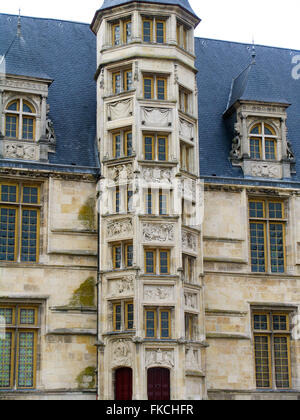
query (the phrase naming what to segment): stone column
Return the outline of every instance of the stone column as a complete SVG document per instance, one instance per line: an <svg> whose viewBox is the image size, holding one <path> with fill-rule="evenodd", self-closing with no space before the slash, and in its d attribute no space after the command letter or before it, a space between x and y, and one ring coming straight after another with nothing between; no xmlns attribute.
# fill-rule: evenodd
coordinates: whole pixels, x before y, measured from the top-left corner
<svg viewBox="0 0 300 420"><path fill-rule="evenodd" d="M281 137L282 139L281 156L278 157L282 159L284 160L287 160L287 135L286 124L286 120L285 118L281 118Z"/></svg>
<svg viewBox="0 0 300 420"><path fill-rule="evenodd" d="M0 123L2 120L1 128L2 126L2 130L0 130L0 139L3 134L4 137L4 119L3 110L4 112L3 107L3 96L4 90L0 89Z"/></svg>
<svg viewBox="0 0 300 420"><path fill-rule="evenodd" d="M140 18L139 13L138 11L134 11L132 17L132 41L135 42L142 42L141 36L139 28L140 27L139 22Z"/></svg>
<svg viewBox="0 0 300 420"><path fill-rule="evenodd" d="M249 157L250 155L250 149L248 139L247 125L247 121L246 116L242 115L240 115L240 117L242 125L242 156L245 157Z"/></svg>
<svg viewBox="0 0 300 420"><path fill-rule="evenodd" d="M176 15L174 14L172 14L170 19L169 28L168 42L173 45L177 45L177 22Z"/></svg>
<svg viewBox="0 0 300 420"><path fill-rule="evenodd" d="M41 104L41 113L40 117L41 121L40 130L40 136L41 138L46 137L46 128L47 110L47 95L42 95Z"/></svg>

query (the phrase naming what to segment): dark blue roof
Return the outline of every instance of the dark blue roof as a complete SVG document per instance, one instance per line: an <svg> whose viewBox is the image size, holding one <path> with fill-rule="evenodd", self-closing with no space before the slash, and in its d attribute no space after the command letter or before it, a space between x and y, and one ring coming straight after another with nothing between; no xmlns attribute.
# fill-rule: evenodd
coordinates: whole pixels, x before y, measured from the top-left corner
<svg viewBox="0 0 300 420"><path fill-rule="evenodd" d="M229 101L228 110L237 100L244 100L266 102L271 103L269 102L277 103L288 104L287 100L283 98L284 92L284 88L282 85L276 86L273 82L272 78L266 69L262 68L262 62L259 66L254 60L240 75L233 80Z"/></svg>
<svg viewBox="0 0 300 420"><path fill-rule="evenodd" d="M193 10L190 5L188 0L104 0L103 4L99 10L102 10L129 3L135 1L139 1L145 3L156 3L161 4L178 5L192 14L196 16L195 12Z"/></svg>
<svg viewBox="0 0 300 420"><path fill-rule="evenodd" d="M243 174L240 168L235 168L228 159L234 134L231 125L227 124L223 116L224 112L227 108L232 86L232 80L240 74L240 77L232 93L234 97L231 102L240 97L255 100L275 100L279 102L284 101L291 104L287 111L288 138L292 144L297 160L296 167L297 175L292 176L292 180L300 182L300 143L299 138L300 116L300 80L295 80L292 76L292 57L300 52L288 49L260 46L256 46L256 64L251 67L251 47L247 44L196 38L196 64L198 69L199 111L200 166L201 176L233 177L243 178Z"/></svg>
<svg viewBox="0 0 300 420"><path fill-rule="evenodd" d="M96 66L96 38L90 30L89 25L85 24L56 20L24 17L21 18L21 39L16 38L18 17L4 14L0 14L0 55L7 53L7 59L8 65L7 72L21 75L46 78L55 80L49 88L50 117L53 121L57 139L56 154L50 154L50 163L62 165L73 165L73 170L76 171L76 166L93 167L97 166L95 143L96 131L96 88L94 77Z"/></svg>

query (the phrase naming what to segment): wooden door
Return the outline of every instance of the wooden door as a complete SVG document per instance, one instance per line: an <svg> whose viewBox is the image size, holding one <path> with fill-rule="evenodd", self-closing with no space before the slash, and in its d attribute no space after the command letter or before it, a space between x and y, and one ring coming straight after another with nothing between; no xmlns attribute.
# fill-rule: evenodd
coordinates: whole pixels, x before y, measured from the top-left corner
<svg viewBox="0 0 300 420"><path fill-rule="evenodd" d="M148 400L153 401L157 400L158 401L166 401L170 400L170 370L163 368L152 368L148 370Z"/></svg>
<svg viewBox="0 0 300 420"><path fill-rule="evenodd" d="M132 369L130 368L121 368L115 371L115 400L122 401L131 401L132 399Z"/></svg>

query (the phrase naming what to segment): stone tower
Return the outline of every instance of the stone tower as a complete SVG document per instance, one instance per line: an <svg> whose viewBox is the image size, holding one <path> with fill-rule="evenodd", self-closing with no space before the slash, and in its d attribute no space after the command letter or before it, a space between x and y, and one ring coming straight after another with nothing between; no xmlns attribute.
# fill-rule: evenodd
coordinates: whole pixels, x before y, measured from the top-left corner
<svg viewBox="0 0 300 420"><path fill-rule="evenodd" d="M97 11L91 27L97 37L97 129L102 178L99 183L100 214L99 219L99 244L98 371L99 375L98 392L100 399L132 399L136 400L201 399L206 398L205 368L205 336L202 280L203 276L201 216L202 193L199 178L198 123L198 103L194 43L194 29L200 22L186 0L145 1L105 0L101 9Z"/></svg>

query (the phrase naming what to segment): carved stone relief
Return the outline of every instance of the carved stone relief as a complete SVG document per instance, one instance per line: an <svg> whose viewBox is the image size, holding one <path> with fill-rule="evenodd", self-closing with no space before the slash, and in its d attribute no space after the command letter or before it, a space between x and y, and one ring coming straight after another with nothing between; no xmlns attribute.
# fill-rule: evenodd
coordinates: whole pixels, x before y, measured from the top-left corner
<svg viewBox="0 0 300 420"><path fill-rule="evenodd" d="M159 301L170 301L174 299L174 289L171 285L171 287L165 286L145 286L144 289L144 297L146 301L152 301L150 302Z"/></svg>
<svg viewBox="0 0 300 420"><path fill-rule="evenodd" d="M111 280L109 281L109 285L110 295L113 296L129 295L133 294L134 290L134 275L130 275L116 280Z"/></svg>
<svg viewBox="0 0 300 420"><path fill-rule="evenodd" d="M108 104L108 119L112 121L114 120L126 118L132 116L133 110L133 106L132 99L126 99L128 100L123 100L111 103Z"/></svg>
<svg viewBox="0 0 300 420"><path fill-rule="evenodd" d="M242 133L242 128L240 123L236 123L234 127L235 135L235 136L232 142L232 149L230 153L230 158L232 159L236 159L238 160L242 158L242 143L241 139Z"/></svg>
<svg viewBox="0 0 300 420"><path fill-rule="evenodd" d="M277 165L263 163L252 164L251 172L252 176L258 177L277 178L281 178L281 168Z"/></svg>
<svg viewBox="0 0 300 420"><path fill-rule="evenodd" d="M10 141L8 142L4 142L3 151L3 157L6 158L18 159L29 160L38 160L39 158L39 147L33 144L26 144L19 142L14 142Z"/></svg>
<svg viewBox="0 0 300 420"><path fill-rule="evenodd" d="M197 245L198 243L197 236L189 232L183 231L182 234L182 244L183 248L188 249L186 250L191 250L195 252L197 251Z"/></svg>
<svg viewBox="0 0 300 420"><path fill-rule="evenodd" d="M197 303L198 299L197 298L197 294L189 292L185 292L184 295L185 307L190 308L194 310L200 309L198 308L197 307Z"/></svg>
<svg viewBox="0 0 300 420"><path fill-rule="evenodd" d="M127 340L125 340L120 339L113 342L112 351L112 365L115 366L131 366L132 364L132 355L130 347L130 342Z"/></svg>
<svg viewBox="0 0 300 420"><path fill-rule="evenodd" d="M109 169L109 179L115 182L122 182L122 181L126 182L133 179L133 172L132 165L119 165Z"/></svg>
<svg viewBox="0 0 300 420"><path fill-rule="evenodd" d="M150 168L143 168L142 171L142 176L145 181L149 183L167 183L171 184L172 180L172 171L168 169Z"/></svg>
<svg viewBox="0 0 300 420"><path fill-rule="evenodd" d="M142 229L143 227L143 241L146 242L167 242L174 241L174 233L175 229L173 224L166 224L168 223L160 224L144 223Z"/></svg>
<svg viewBox="0 0 300 420"><path fill-rule="evenodd" d="M117 220L109 222L107 226L107 235L109 238L130 234L133 232L133 224L131 219L120 219L122 220Z"/></svg>
<svg viewBox="0 0 300 420"><path fill-rule="evenodd" d="M174 361L174 350L152 349L147 349L146 352L145 357L145 361L146 367L153 366L164 366L173 368L175 366Z"/></svg>
<svg viewBox="0 0 300 420"><path fill-rule="evenodd" d="M189 370L199 370L201 369L200 358L199 350L192 348L187 348L186 351L186 369Z"/></svg>
<svg viewBox="0 0 300 420"><path fill-rule="evenodd" d="M183 119L180 119L179 122L179 131L180 137L188 140L193 141L195 136L194 131L194 125Z"/></svg>
<svg viewBox="0 0 300 420"><path fill-rule="evenodd" d="M140 109L142 114L141 116L142 124L146 126L151 126L166 127L171 126L172 122L172 111L171 109L159 108L149 108L144 107Z"/></svg>

